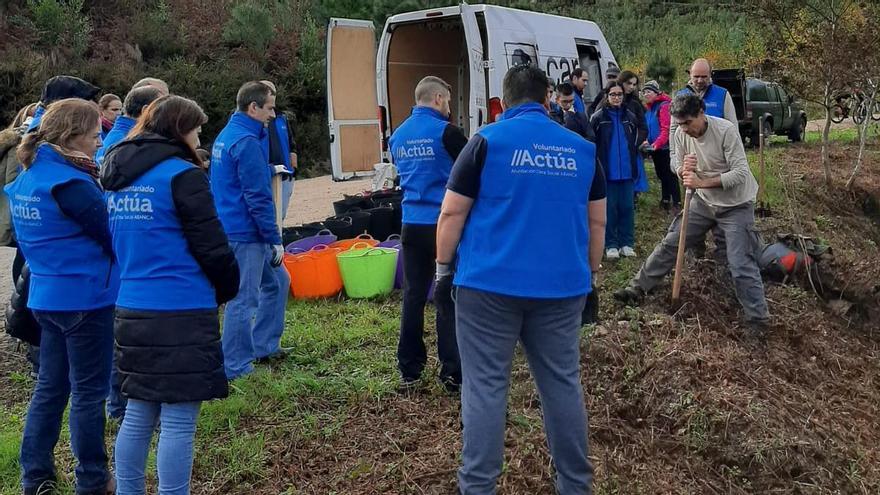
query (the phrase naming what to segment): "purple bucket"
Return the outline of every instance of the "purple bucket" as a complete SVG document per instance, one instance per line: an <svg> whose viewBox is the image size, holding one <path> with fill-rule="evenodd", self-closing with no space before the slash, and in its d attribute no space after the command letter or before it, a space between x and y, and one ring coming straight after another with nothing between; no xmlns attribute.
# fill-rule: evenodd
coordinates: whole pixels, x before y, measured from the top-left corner
<svg viewBox="0 0 880 495"><path fill-rule="evenodd" d="M313 236L308 237L292 242L285 247L285 252L293 254L300 252L308 251L318 245L328 245L336 241L337 237L328 230L325 229L318 232L318 234Z"/></svg>
<svg viewBox="0 0 880 495"><path fill-rule="evenodd" d="M379 243L376 247L381 247L397 249L400 251L402 247L400 234L391 234L386 240ZM403 263L402 256L398 255L396 273L395 271L394 288L397 289L401 289L403 282Z"/></svg>

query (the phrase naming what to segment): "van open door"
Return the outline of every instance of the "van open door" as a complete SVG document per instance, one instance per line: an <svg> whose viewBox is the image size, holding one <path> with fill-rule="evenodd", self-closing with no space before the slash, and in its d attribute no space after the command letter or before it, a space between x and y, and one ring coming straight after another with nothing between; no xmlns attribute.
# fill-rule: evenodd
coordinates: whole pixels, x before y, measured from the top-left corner
<svg viewBox="0 0 880 495"><path fill-rule="evenodd" d="M376 41L373 23L369 21L330 18L327 34L327 94L332 173L334 180L342 180L373 173L373 165L381 162L380 130L377 109L376 62Z"/></svg>
<svg viewBox="0 0 880 495"><path fill-rule="evenodd" d="M470 124L469 129L469 135L475 134L481 126L488 122L486 75L486 69L484 65L484 47L474 7L462 3L460 7L466 42L468 47L469 55L469 78L470 82L469 93Z"/></svg>

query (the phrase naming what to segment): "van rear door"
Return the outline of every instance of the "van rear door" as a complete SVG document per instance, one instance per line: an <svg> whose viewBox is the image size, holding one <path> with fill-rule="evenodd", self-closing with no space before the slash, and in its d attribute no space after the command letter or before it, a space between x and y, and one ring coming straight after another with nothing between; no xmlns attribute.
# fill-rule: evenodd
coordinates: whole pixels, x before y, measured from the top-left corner
<svg viewBox="0 0 880 495"><path fill-rule="evenodd" d="M373 174L373 165L381 162L380 128L377 112L376 59L376 40L372 21L330 18L327 34L327 94L332 173L334 180L342 180L361 175Z"/></svg>
<svg viewBox="0 0 880 495"><path fill-rule="evenodd" d="M469 53L470 105L470 135L475 134L480 127L487 122L488 115L487 106L486 69L484 65L484 54L485 48L480 33L480 28L476 16L476 10L463 2L460 6L465 35Z"/></svg>

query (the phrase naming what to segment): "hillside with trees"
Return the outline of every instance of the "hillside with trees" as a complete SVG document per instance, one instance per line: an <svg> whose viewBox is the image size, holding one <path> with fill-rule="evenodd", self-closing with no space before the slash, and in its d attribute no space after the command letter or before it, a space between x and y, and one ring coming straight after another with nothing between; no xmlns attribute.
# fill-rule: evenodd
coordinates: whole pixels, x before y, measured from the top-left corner
<svg viewBox="0 0 880 495"><path fill-rule="evenodd" d="M6 124L20 107L38 99L42 83L54 74L80 75L108 92L123 96L134 80L147 75L165 79L176 93L196 99L211 117L202 139L210 143L232 109L235 92L243 80L272 79L279 87L279 107L295 114L304 167L317 171L325 169L329 151L326 121L324 42L329 17L372 19L380 31L387 16L407 11L451 5L451 1L423 0L237 0L67 0L2 0L0 10L0 125ZM731 2L717 2L710 6L691 1L596 0L584 2L569 0L499 0L490 3L593 20L601 26L620 64L670 84L681 84L686 78L684 70L693 56L704 55L721 66L761 67L765 51L761 34Z"/></svg>

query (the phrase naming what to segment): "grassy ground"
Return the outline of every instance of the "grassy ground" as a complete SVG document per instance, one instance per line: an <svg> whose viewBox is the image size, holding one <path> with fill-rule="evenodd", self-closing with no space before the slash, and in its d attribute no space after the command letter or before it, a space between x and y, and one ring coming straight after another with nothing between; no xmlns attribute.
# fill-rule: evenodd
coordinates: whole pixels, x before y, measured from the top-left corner
<svg viewBox="0 0 880 495"><path fill-rule="evenodd" d="M295 350L283 363L260 367L251 375L233 382L229 399L204 404L199 421L194 472L194 493L218 494L241 493L448 493L424 486L451 486L459 450L457 403L431 377L436 376L436 359L429 362L424 389L415 397L401 397L395 390L397 377L395 359L400 300L396 294L387 298L369 301L338 299L313 302L290 301L287 312L287 326L281 343ZM511 493L547 493L551 490L549 470L535 391L520 355L514 370L510 402L508 457L501 485ZM600 281L603 315L611 305L610 293L625 284L668 226L670 218L656 208L659 189L649 162L648 168L652 181L651 193L641 196L637 211L637 258L607 264ZM0 494L14 494L19 490L17 457L30 379L16 372L2 382L18 399L0 402ZM779 206L785 199L778 173L785 147L778 141L766 152L766 202ZM596 494L631 493L637 483L601 469L597 473ZM56 452L64 495L72 492L72 462L66 426ZM712 417L686 424L687 445L709 448L705 430ZM639 333L629 333L623 345L632 352L652 354L659 349L644 349ZM692 408L697 398L681 396L675 403L683 410ZM625 380L637 379L649 369L626 369ZM600 443L609 444L600 419L594 433ZM112 448L116 424L108 424L108 446ZM631 319L632 325L655 325L636 315ZM745 476L735 468L724 476L734 480ZM750 150L750 162L757 172L758 159ZM428 310L426 328L432 328L433 312ZM591 415L602 411L602 405L591 404ZM151 466L149 476L154 484L155 469ZM586 336L598 329L585 328ZM651 485L641 487L651 494ZM431 350L434 336L428 335Z"/></svg>

